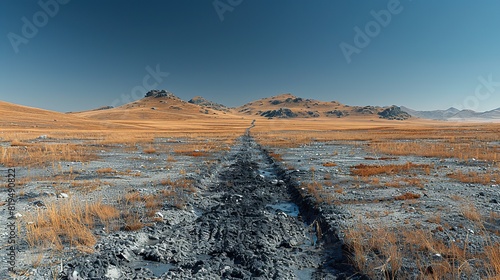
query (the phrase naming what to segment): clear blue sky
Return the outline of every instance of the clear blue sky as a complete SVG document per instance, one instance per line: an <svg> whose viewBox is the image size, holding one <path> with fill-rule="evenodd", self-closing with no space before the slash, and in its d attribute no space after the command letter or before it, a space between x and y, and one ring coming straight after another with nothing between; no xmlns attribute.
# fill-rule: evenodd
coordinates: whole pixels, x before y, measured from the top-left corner
<svg viewBox="0 0 500 280"><path fill-rule="evenodd" d="M237 106L256 99L289 92L298 96L328 101L335 100L351 105L402 105L417 109L445 109L453 105L484 111L500 107L500 16L500 0L475 1L455 0L430 1L392 0L363 1L357 0L272 0L217 0L218 13L213 0L143 0L139 1L123 0L44 0L40 1L2 0L0 4L0 100L58 111L78 111L113 104L138 97L145 77L147 86L169 90L185 100L197 95L231 106ZM354 40L356 35L355 27L365 30L367 25L372 36L369 43ZM358 50L347 59L340 46L343 42ZM370 22L375 20L372 11L391 14L391 19L381 16L384 24ZM156 79L147 79L148 67L162 71ZM491 81L487 87L479 81L478 76ZM49 3L47 13L39 3ZM32 24L37 28L36 33L28 26Z"/></svg>

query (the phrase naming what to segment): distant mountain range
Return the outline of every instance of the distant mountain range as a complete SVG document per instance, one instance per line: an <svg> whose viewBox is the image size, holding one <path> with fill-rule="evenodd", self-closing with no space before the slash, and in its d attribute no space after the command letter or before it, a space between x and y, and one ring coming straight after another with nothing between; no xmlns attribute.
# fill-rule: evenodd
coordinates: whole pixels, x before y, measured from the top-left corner
<svg viewBox="0 0 500 280"><path fill-rule="evenodd" d="M402 106L401 105L401 110L406 112L414 117L426 119L440 120L457 121L475 121L473 120L481 121L496 120L500 120L500 108L484 112L478 112L471 110L460 110L452 107L446 110L419 111L415 110Z"/></svg>

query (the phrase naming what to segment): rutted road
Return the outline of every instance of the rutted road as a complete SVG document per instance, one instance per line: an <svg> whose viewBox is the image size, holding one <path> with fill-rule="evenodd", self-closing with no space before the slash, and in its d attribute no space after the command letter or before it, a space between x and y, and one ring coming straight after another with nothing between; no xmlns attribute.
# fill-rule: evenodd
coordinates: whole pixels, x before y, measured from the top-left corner
<svg viewBox="0 0 500 280"><path fill-rule="evenodd" d="M307 202L301 198L291 180L247 133L239 139L227 157L221 161L217 178L209 181L207 185L191 203L197 214L187 215L175 223L158 224L139 233L118 233L110 236L98 246L98 251L92 255L76 259L65 265L65 279L101 279L105 275L109 279L309 279L341 279L352 276L353 272L342 253L341 243L335 235L335 230L328 230L329 226ZM319 239L315 229L321 227L323 234Z"/></svg>

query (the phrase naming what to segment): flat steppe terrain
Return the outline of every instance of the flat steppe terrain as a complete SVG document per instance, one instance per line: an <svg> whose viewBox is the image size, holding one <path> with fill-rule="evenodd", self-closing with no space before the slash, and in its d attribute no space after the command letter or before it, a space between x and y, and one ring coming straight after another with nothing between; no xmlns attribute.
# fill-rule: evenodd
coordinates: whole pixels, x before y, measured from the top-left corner
<svg viewBox="0 0 500 280"><path fill-rule="evenodd" d="M235 111L186 114L199 109L174 100L169 104L138 104L134 107L112 109L110 118L103 118L103 111L62 114L1 104L0 164L6 175L8 167L16 170L15 202L16 246L15 273L9 273L7 260L9 232L0 236L2 247L0 278L31 279L383 279L497 279L500 275L500 141L500 124L460 123L419 120L391 121L375 117L271 119L252 115L240 115ZM3 225L9 224L8 204L2 203L0 219ZM184 113L168 114L162 111L163 105L183 108ZM7 201L8 190L5 186L0 193L0 201Z"/></svg>

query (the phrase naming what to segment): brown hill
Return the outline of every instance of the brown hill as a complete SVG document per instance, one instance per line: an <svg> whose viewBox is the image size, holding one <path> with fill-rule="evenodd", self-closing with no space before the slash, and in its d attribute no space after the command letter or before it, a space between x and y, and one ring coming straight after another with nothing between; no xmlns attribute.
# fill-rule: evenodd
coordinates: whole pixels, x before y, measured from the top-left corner
<svg viewBox="0 0 500 280"><path fill-rule="evenodd" d="M212 108L213 107L204 106L187 102L179 98L172 93L164 90L152 90L147 93L144 98L118 107L104 110L94 110L75 113L71 113L77 116L97 120L123 121L156 120L169 120L174 121L195 119L220 118L234 117L231 113Z"/></svg>
<svg viewBox="0 0 500 280"><path fill-rule="evenodd" d="M342 104L336 101L327 102L297 97L291 94L281 94L281 95L265 98L251 102L237 108L236 111L242 114L254 116L260 116L270 118L316 118L323 117L332 118L355 117L367 117L393 119L406 119L410 116L402 111L396 106L386 107L386 108L375 106L350 106Z"/></svg>
<svg viewBox="0 0 500 280"><path fill-rule="evenodd" d="M102 129L108 126L100 122L90 120L86 120L75 116L52 111L14 104L2 101L0 101L0 114L2 117L0 120L0 126L3 128L37 128L41 129L45 128L78 129L84 128L93 129Z"/></svg>

